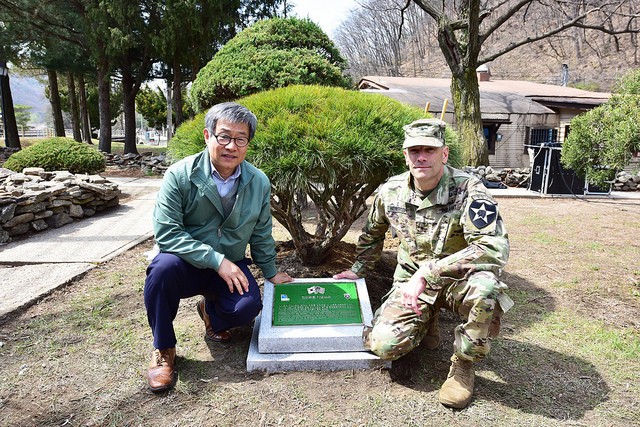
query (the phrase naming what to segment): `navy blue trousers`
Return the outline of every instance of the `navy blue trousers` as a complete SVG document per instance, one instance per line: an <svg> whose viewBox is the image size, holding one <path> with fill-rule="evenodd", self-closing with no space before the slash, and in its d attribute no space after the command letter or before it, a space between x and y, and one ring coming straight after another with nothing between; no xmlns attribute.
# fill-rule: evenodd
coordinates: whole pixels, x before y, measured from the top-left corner
<svg viewBox="0 0 640 427"><path fill-rule="evenodd" d="M218 332L234 327L250 324L262 308L261 294L257 283L248 267L252 262L247 258L235 263L245 274L249 283L249 291L240 296L236 289L231 294L225 281L212 269L198 269L174 254L160 253L153 260L147 269L144 291L144 298L148 321L154 337L154 347L158 349L174 348L177 342L173 325L181 299L201 295L206 297L206 311L210 317L214 332Z"/></svg>

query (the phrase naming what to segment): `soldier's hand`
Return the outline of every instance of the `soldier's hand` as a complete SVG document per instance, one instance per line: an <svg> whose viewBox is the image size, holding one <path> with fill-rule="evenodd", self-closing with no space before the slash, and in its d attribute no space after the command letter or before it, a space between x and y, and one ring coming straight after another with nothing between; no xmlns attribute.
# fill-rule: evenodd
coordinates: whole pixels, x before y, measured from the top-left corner
<svg viewBox="0 0 640 427"><path fill-rule="evenodd" d="M237 290L240 295L242 295L249 290L249 283L243 271L234 263L224 258L217 272L226 283L229 289L230 293L234 293L234 289Z"/></svg>
<svg viewBox="0 0 640 427"><path fill-rule="evenodd" d="M408 308L412 309L419 317L422 313L418 304L418 296L422 294L425 289L427 284L426 281L420 274L417 273L412 276L410 280L402 285L401 284L402 301L403 305Z"/></svg>
<svg viewBox="0 0 640 427"><path fill-rule="evenodd" d="M333 274L333 279L344 279L355 280L359 279L358 275L352 271L350 270L346 270L342 272L334 275Z"/></svg>

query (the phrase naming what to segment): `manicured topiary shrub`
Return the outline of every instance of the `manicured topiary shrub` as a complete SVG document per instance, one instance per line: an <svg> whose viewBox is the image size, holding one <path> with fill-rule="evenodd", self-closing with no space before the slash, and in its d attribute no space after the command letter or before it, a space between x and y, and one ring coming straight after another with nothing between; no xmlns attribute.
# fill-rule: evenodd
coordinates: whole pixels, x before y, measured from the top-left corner
<svg viewBox="0 0 640 427"><path fill-rule="evenodd" d="M183 122L176 130L175 134L171 139L167 148L167 159L170 163L183 158L189 155L194 154L202 150L205 146L204 133L203 135L205 111L197 115L191 120Z"/></svg>
<svg viewBox="0 0 640 427"><path fill-rule="evenodd" d="M365 201L389 176L406 170L402 149L404 134L402 126L424 116L424 112L381 95L320 86L291 86L260 93L237 100L256 114L258 121L256 136L249 145L247 159L266 173L272 184L272 214L291 234L298 254L305 264L320 264L334 245L341 240L354 222L367 209ZM205 114L199 114L194 121L181 125L167 149L175 159L204 149L203 127ZM303 225L303 210L308 197L317 211L315 230L307 230ZM450 163L460 167L460 152L455 134L449 129L446 135L450 151Z"/></svg>
<svg viewBox="0 0 640 427"><path fill-rule="evenodd" d="M92 174L105 170L105 161L104 156L95 149L83 143L77 142L70 138L54 137L43 141L23 149L10 156L8 160L4 163L3 167L14 171L21 172L24 168L31 167L38 167L43 168L47 171L66 170L72 173L83 173Z"/></svg>
<svg viewBox="0 0 640 427"><path fill-rule="evenodd" d="M351 80L344 74L347 64L333 43L318 25L307 19L289 18L274 18L258 22L238 34L226 44L198 74L192 85L190 92L190 101L195 111L202 111L219 102L232 100L262 91L290 85L324 85L348 88L352 86Z"/></svg>

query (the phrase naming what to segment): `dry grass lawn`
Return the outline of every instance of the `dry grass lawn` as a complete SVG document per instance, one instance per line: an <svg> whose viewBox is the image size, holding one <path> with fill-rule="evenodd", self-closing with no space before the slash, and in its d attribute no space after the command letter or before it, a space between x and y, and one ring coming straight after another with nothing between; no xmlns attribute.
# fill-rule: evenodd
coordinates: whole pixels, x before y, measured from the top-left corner
<svg viewBox="0 0 640 427"><path fill-rule="evenodd" d="M173 391L156 395L146 390L145 371L153 347L142 298L146 263L144 252L151 248L150 240L98 268L26 309L0 320L0 426L473 426L621 426L640 425L640 202L591 201L548 199L500 199L500 207L511 237L512 253L504 278L517 305L504 318L501 336L494 341L490 358L478 365L474 401L464 410L446 409L437 402L437 392L448 370L455 316L443 312L441 325L443 342L436 352L419 348L394 364L391 370L324 372L246 373L245 362L251 331L249 327L234 330L235 340L230 344L210 344L203 341L203 327L194 308L195 299L183 303L177 318L179 382ZM301 267L286 245L281 245L280 261L295 275L325 277L348 266L352 256L354 231L327 264L315 269ZM373 307L385 292L393 266L393 250L390 246L379 276L368 279Z"/></svg>

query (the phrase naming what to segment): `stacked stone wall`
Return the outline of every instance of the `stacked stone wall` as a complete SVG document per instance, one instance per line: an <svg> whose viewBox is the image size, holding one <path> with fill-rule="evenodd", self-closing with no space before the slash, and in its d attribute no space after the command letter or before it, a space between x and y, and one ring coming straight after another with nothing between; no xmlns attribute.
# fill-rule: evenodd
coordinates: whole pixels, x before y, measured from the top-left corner
<svg viewBox="0 0 640 427"><path fill-rule="evenodd" d="M501 183L508 187L521 187L528 188L531 172L531 168L505 168L501 170L495 170L491 167L486 167L482 166L474 168L468 166L462 169L468 173L474 175L486 183ZM640 191L640 171L634 174L624 171L617 173L614 180L611 184L611 191Z"/></svg>
<svg viewBox="0 0 640 427"><path fill-rule="evenodd" d="M67 224L90 216L119 204L120 191L117 185L98 175L74 175L67 171L58 171L48 172L41 168L25 168L21 174L0 167L0 244L9 243L13 237L41 231L50 228L57 228Z"/></svg>
<svg viewBox="0 0 640 427"><path fill-rule="evenodd" d="M501 170L495 170L490 166L482 166L475 168L468 166L463 168L464 171L475 176L484 182L490 184L501 184L505 187L528 187L531 170L530 168L505 168Z"/></svg>
<svg viewBox="0 0 640 427"><path fill-rule="evenodd" d="M635 174L623 171L617 174L615 180L613 184L612 190L617 191L640 191L640 171Z"/></svg>
<svg viewBox="0 0 640 427"><path fill-rule="evenodd" d="M107 166L116 167L120 169L135 169L139 168L144 173L148 175L163 175L168 167L165 154L164 152L154 156L151 152L144 152L140 154L120 154L102 153L104 154Z"/></svg>

